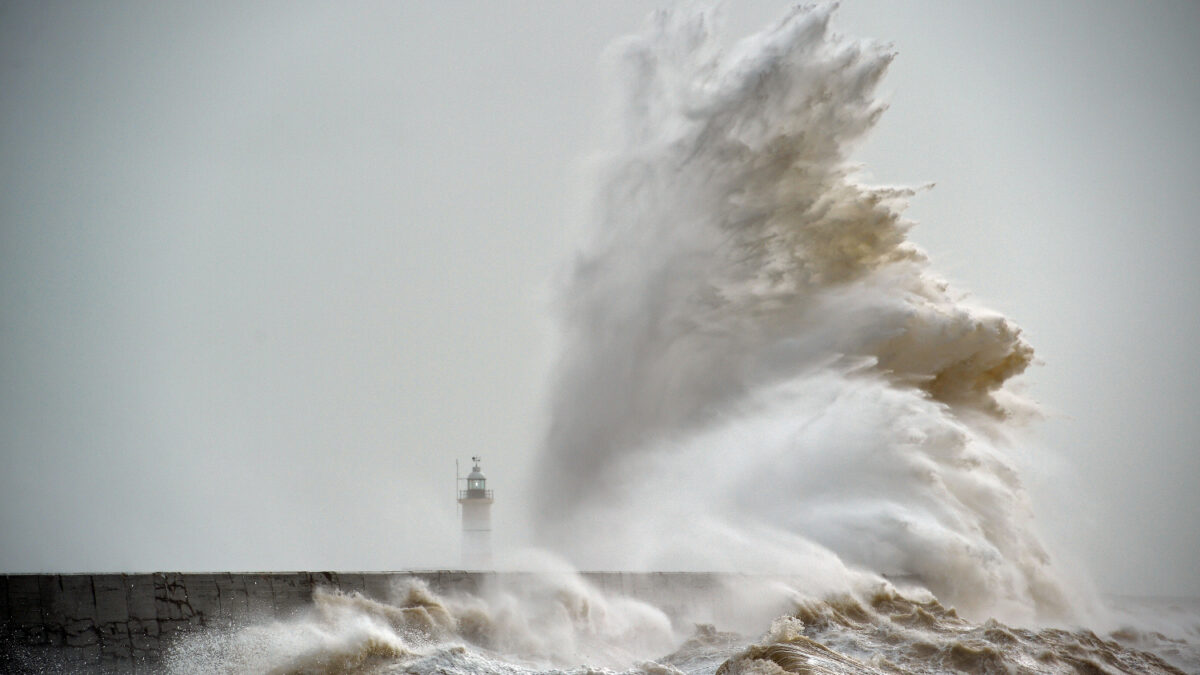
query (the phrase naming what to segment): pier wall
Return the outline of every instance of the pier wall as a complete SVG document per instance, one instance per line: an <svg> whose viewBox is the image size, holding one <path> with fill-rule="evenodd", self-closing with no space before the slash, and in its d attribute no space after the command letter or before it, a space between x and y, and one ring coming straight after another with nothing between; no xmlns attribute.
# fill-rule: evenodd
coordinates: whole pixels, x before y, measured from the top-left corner
<svg viewBox="0 0 1200 675"><path fill-rule="evenodd" d="M243 573L51 574L0 575L0 672L157 672L161 657L173 639L186 632L293 616L311 604L314 589L321 587L359 593L384 602L394 600L397 587L405 578L421 578L439 595L478 594L490 583L519 584L540 574L510 572L414 571L365 573L319 572ZM731 603L720 574L669 572L659 573L583 572L578 574L604 594L630 597L651 603L677 619L707 620Z"/></svg>

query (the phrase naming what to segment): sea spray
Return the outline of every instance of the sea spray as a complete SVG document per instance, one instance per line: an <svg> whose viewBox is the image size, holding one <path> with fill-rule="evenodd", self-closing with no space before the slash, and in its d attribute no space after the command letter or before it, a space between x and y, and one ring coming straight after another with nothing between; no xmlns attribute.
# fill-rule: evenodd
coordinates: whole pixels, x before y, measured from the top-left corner
<svg viewBox="0 0 1200 675"><path fill-rule="evenodd" d="M621 673L640 675L767 673L890 673L1019 672L1072 674L1082 672L1179 673L1166 660L1127 643L1144 642L1194 672L1199 662L1189 644L1155 634L1100 636L1087 630L1029 629L995 621L971 622L921 588L902 591L885 580L842 593L811 593L787 579L741 575L700 575L706 584L696 587L688 575L673 575L692 589L686 596L664 597L661 574L626 579L674 608L668 613L616 591L603 592L580 574L548 568L538 572L486 577L475 591L435 591L416 578L398 578L386 599L326 588L316 590L311 607L286 619L193 630L172 640L164 664L166 672L191 675L257 672L320 675L358 673L440 675L499 673L511 675ZM33 672L76 672L56 666ZM740 625L728 612L752 619Z"/></svg>
<svg viewBox="0 0 1200 675"><path fill-rule="evenodd" d="M773 28L724 49L709 13L659 13L644 34L620 42L612 53L620 94L588 239L560 298L565 339L540 470L536 524L546 544L591 569L722 570L721 611L671 612L618 592L602 592L562 565L540 565L541 572L470 595L440 595L414 581L401 582L386 600L333 591L317 592L312 609L288 620L197 632L177 641L167 661L174 672L417 673L595 673L598 667L652 675L689 673L1101 672L1157 673L1200 672L1195 607L1133 608L1108 619L1106 635L1049 625L1080 619L1092 596L1065 584L1035 536L1033 519L1011 456L1008 428L1033 407L1004 388L1032 362L1032 350L1010 320L966 302L931 272L927 258L909 242L901 212L913 189L860 186L847 153L884 110L873 92L892 57L889 49L836 36L829 31L830 8L798 8ZM1147 626L1146 613L1157 613L1159 625L1108 632L1129 622Z"/></svg>
<svg viewBox="0 0 1200 675"><path fill-rule="evenodd" d="M712 12L657 13L644 33L619 42L610 54L618 93L608 148L602 154L590 232L560 295L564 347L553 388L549 429L540 466L538 526L548 546L566 553L583 568L756 570L795 573L815 570L830 584L849 567L917 577L943 599L970 612L1031 622L1071 618L1070 595L1036 537L1029 505L1005 444L1003 426L1033 406L1007 391L1004 384L1031 364L1033 351L1006 317L970 305L932 272L925 254L906 240L911 223L901 216L913 189L861 185L847 155L886 109L873 92L894 56L885 46L836 36L829 28L832 6L792 10L778 25L724 48Z"/></svg>
<svg viewBox="0 0 1200 675"><path fill-rule="evenodd" d="M646 603L617 594L605 594L574 572L545 568L538 572L487 578L475 593L438 594L417 578L398 578L387 598L368 598L359 593L327 588L315 589L311 606L289 618L223 627L213 626L173 642L165 660L168 672L193 674L261 672L266 673L338 673L387 672L399 664L414 672L439 672L448 667L466 672L528 672L584 663L602 667L626 667L648 657L669 653L683 639L663 611Z"/></svg>

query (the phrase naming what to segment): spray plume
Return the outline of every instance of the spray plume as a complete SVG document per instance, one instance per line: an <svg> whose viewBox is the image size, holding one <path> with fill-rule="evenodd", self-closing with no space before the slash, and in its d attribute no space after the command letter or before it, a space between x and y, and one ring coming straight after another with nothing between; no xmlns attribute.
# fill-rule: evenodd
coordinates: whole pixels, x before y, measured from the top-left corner
<svg viewBox="0 0 1200 675"><path fill-rule="evenodd" d="M803 573L834 591L860 570L911 575L960 609L1028 620L1063 618L1069 613L1065 592L1033 531L1031 514L1006 444L1005 425L1031 407L1003 387L1031 363L1033 351L1006 317L968 305L931 272L926 255L905 239L911 224L901 214L914 189L860 185L846 153L872 128L886 107L873 94L894 55L885 46L838 37L828 28L832 7L797 8L776 26L723 49L711 13L665 12L655 15L644 33L619 42L611 52L619 100L590 220L589 239L570 272L560 299L564 337L538 482L538 528L546 542L582 567Z"/></svg>
<svg viewBox="0 0 1200 675"><path fill-rule="evenodd" d="M623 94L598 194L591 241L576 263L562 298L565 344L542 465L537 523L547 545L571 556L568 562L540 550L507 553L517 573L481 576L474 592L433 591L417 579L399 580L385 599L318 589L311 608L289 619L196 632L173 645L165 660L168 672L589 674L608 667L633 675L700 673L1091 672L1197 673L1195 612L1154 607L1151 630L1124 628L1105 640L1089 630L1028 629L1030 623L1074 623L1094 602L1088 592L1065 588L1033 533L1032 517L1012 462L1008 428L1019 411L1033 409L1005 390L1005 383L1030 365L1032 351L1009 320L956 299L907 239L901 212L913 190L859 185L847 150L870 129L884 108L872 94L892 57L888 50L831 35L829 8L796 10L774 28L721 51L707 14L660 14L645 34L622 42L614 52ZM639 601L591 583L578 567L760 573L627 577L618 584L626 593L639 586ZM761 638L748 637L781 614Z"/></svg>

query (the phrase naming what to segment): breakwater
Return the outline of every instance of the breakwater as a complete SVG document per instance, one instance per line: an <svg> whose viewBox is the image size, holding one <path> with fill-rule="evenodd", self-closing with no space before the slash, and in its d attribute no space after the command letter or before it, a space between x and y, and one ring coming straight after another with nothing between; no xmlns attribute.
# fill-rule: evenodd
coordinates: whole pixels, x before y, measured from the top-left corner
<svg viewBox="0 0 1200 675"><path fill-rule="evenodd" d="M386 602L392 599L398 583L407 578L418 577L439 594L476 594L492 581L519 585L524 577L536 577L533 572L410 571L404 572L162 573L130 574L28 574L0 575L0 672L83 672L128 673L156 672L161 656L172 640L189 631L290 617L310 606L314 590L321 587L355 593ZM615 572L581 572L581 578L605 593L626 596L652 603L673 617L703 619L717 615L733 603L722 580L729 575L679 572L643 573Z"/></svg>

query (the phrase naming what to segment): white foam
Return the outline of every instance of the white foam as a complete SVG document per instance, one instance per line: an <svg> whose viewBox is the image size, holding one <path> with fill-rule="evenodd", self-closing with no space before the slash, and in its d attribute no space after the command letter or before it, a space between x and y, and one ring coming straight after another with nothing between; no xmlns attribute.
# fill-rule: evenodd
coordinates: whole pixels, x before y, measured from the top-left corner
<svg viewBox="0 0 1200 675"><path fill-rule="evenodd" d="M711 13L683 11L658 13L643 33L621 40L611 52L619 94L586 242L561 292L564 351L553 390L551 421L539 470L537 526L546 544L584 568L766 571L805 574L831 588L850 583L850 567L919 576L942 598L975 613L1032 622L1072 618L1072 596L1039 543L1004 428L1033 408L1003 387L1034 358L1018 327L1000 315L966 302L933 273L922 252L906 240L910 223L900 215L913 189L861 186L847 154L885 109L873 92L893 56L886 47L836 36L829 28L831 6L796 9L779 24L724 49Z"/></svg>

